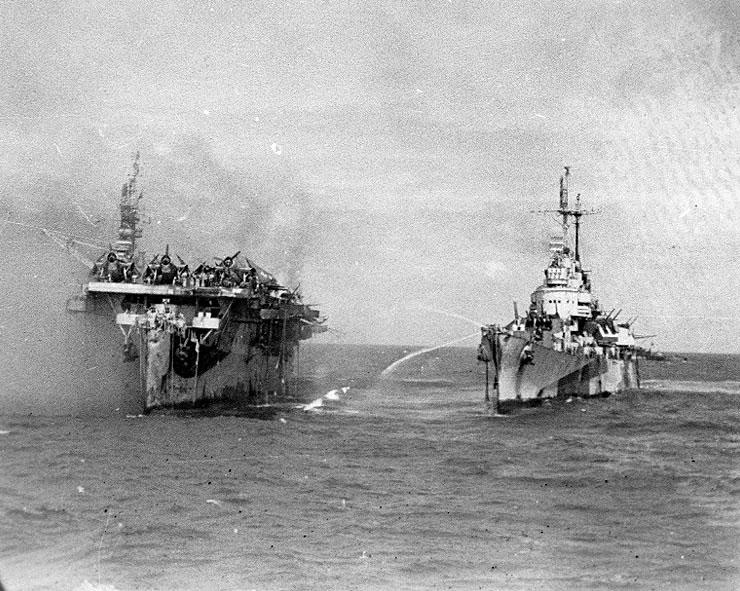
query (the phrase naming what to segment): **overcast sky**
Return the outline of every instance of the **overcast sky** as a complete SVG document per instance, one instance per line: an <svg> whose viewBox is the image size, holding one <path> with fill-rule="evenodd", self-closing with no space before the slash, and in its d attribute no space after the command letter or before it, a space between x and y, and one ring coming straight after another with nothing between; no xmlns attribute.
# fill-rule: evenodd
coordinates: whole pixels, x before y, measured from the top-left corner
<svg viewBox="0 0 740 591"><path fill-rule="evenodd" d="M547 261L547 236L555 229L548 218L529 211L555 206L562 165L572 165L574 191L601 213L585 220L584 258L603 306L624 308L624 316L640 315L637 332L659 334L654 343L665 349L740 352L738 298L740 291L740 114L740 40L740 8L736 2L484 2L446 1L286 2L6 2L0 10L0 174L3 208L26 218L53 203L70 208L79 218L73 230L103 236L103 230L86 219L114 218L120 184L129 170L132 153L139 150L150 225L145 228L144 248L153 253L168 243L186 258L199 259L243 249L294 285L299 280L307 300L319 304L336 332L327 337L347 342L436 343L475 332L475 322L508 322L514 299L525 307Z"/></svg>

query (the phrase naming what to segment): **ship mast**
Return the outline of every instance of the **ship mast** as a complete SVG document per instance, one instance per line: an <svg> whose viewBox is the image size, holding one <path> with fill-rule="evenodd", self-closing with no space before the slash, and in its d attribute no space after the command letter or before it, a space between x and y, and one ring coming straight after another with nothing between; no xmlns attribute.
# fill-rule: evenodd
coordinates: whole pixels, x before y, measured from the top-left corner
<svg viewBox="0 0 740 591"><path fill-rule="evenodd" d="M580 194L578 194L576 198L576 206L573 214L575 222L575 260L580 262L579 239L580 219L583 214L580 210Z"/></svg>
<svg viewBox="0 0 740 591"><path fill-rule="evenodd" d="M575 230L574 243L574 260L580 263L580 225L582 216L598 213L596 210L587 210L581 209L580 193L576 195L575 207L571 208L569 204L569 188L570 166L564 166L565 172L560 178L560 200L558 209L532 210L531 213L554 213L562 216L561 226L562 230L562 245L560 237L554 238L558 243L551 243L551 251L560 252L567 247L570 251L570 245L568 236L572 217L574 221Z"/></svg>
<svg viewBox="0 0 740 591"><path fill-rule="evenodd" d="M137 177L139 173L139 153L137 152L134 157L133 168L133 173L129 175L128 180L123 184L120 205L120 224L118 234L118 239L115 244L115 251L123 260L130 260L134 256L136 239L142 236L141 228L137 228L137 224L141 219L139 215L139 202L143 196L143 191L137 192Z"/></svg>
<svg viewBox="0 0 740 591"><path fill-rule="evenodd" d="M570 166L564 166L565 174L560 177L560 200L558 212L562 215L562 233L564 246L569 247L568 233L569 227L569 216L573 213L569 208L569 199L568 188L570 172ZM576 246L578 244L578 221L576 225ZM576 251L579 249L576 247Z"/></svg>
<svg viewBox="0 0 740 591"><path fill-rule="evenodd" d="M567 247L568 243L569 218L572 216L574 220L575 231L574 256L576 261L580 262L580 248L579 239L581 216L596 212L581 210L580 199L581 195L577 193L575 206L573 209L569 208L569 201L568 188L570 173L570 166L564 166L565 173L560 179L560 208L556 211L562 215L563 242Z"/></svg>

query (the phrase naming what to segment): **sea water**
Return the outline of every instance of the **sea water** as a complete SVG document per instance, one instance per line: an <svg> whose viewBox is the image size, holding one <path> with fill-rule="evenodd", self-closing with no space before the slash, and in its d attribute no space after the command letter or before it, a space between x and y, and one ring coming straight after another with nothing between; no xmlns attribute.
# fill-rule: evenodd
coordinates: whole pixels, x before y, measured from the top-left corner
<svg viewBox="0 0 740 591"><path fill-rule="evenodd" d="M683 354L666 362L641 362L644 389L600 399L561 401L496 417L483 404L483 371L472 349L444 349L417 356L381 378L382 371L413 348L312 345L302 348L299 399L265 408L256 416L223 408L209 411L167 412L144 416L116 407L72 415L5 412L0 418L0 580L7 590L259 589L737 589L740 585L740 463L740 357Z"/></svg>

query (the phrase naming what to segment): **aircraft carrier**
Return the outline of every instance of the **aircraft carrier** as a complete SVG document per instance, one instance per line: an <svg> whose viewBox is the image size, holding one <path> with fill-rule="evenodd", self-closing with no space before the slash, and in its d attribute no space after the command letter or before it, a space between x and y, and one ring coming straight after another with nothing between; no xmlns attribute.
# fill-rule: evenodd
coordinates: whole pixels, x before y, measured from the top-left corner
<svg viewBox="0 0 740 591"><path fill-rule="evenodd" d="M247 405L269 404L291 396L300 341L327 330L318 311L303 303L300 293L280 285L276 278L239 252L192 267L177 255L171 255L167 245L162 254L147 260L137 248L137 239L142 237L140 203L143 193L137 189L138 154L132 172L123 186L120 204L120 224L117 241L92 265L90 280L82 288L82 294L69 300L68 309L75 312L112 313L122 335L122 362L138 363L139 390L143 410L206 405L215 401L231 401Z"/></svg>
<svg viewBox="0 0 740 591"><path fill-rule="evenodd" d="M558 209L545 211L560 216L561 234L550 241L550 261L544 272L544 281L532 294L528 311L520 316L515 302L513 320L504 326L493 324L482 327L482 337L477 358L486 364L486 400L491 401L497 411L521 404L537 404L548 398L579 396L603 396L630 388L639 388L639 374L634 335L631 329L634 319L618 322L619 311L605 312L592 292L590 272L582 266L579 238L581 218L593 212L581 209L580 193L576 198L574 207L570 207L568 191L569 171L568 166L560 180L560 199Z"/></svg>

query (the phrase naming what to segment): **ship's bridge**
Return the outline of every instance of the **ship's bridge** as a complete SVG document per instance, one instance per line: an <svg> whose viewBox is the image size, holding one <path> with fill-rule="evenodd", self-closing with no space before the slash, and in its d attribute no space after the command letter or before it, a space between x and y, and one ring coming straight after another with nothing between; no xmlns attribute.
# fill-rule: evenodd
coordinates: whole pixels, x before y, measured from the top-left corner
<svg viewBox="0 0 740 591"><path fill-rule="evenodd" d="M572 317L590 317L592 300L590 291L585 287L583 274L579 263L563 252L559 251L554 253L550 266L545 269L545 282L531 294L531 309L540 315L557 316L561 318Z"/></svg>
<svg viewBox="0 0 740 591"><path fill-rule="evenodd" d="M551 287L543 284L533 292L531 298L533 310L540 315L557 316L561 318L572 317L582 317L587 318L591 316L591 294L587 291L573 287L566 286L560 287Z"/></svg>
<svg viewBox="0 0 740 591"><path fill-rule="evenodd" d="M580 263L569 256L567 248L565 252L559 251L554 252L550 264L545 270L546 285L549 287L558 286L580 287L583 283L583 274L581 268Z"/></svg>

